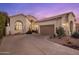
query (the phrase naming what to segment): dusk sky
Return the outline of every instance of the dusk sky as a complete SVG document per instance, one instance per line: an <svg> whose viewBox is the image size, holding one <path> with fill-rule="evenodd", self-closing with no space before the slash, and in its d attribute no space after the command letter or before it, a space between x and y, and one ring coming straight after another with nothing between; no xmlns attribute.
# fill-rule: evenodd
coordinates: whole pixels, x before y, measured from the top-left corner
<svg viewBox="0 0 79 59"><path fill-rule="evenodd" d="M13 3L15 4L9 3L3 3L5 4L1 3L3 4L0 3L0 11L4 11L8 13L10 16L13 15L14 15L22 13L26 15L32 15L36 17L37 17L38 20L44 18L53 16L58 15L63 13L70 12L72 11L76 16L78 19L79 15L79 4L75 3L74 4L72 3L67 4L69 3L62 3L64 4L60 3L15 3L17 4Z"/></svg>

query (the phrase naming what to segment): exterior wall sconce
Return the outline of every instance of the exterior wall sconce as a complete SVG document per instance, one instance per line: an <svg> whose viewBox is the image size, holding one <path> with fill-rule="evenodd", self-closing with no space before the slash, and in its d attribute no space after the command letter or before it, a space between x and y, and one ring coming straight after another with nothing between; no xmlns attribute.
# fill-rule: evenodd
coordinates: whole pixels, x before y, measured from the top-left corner
<svg viewBox="0 0 79 59"><path fill-rule="evenodd" d="M68 23L64 23L61 25L65 26L68 26Z"/></svg>

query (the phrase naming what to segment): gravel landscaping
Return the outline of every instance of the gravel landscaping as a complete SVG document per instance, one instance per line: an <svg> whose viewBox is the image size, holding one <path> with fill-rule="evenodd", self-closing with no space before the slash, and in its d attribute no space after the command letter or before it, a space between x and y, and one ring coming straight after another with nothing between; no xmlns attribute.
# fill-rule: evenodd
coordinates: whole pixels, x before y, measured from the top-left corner
<svg viewBox="0 0 79 59"><path fill-rule="evenodd" d="M50 41L58 43L65 46L73 48L79 50L79 39L77 39L70 37L64 37L60 39L56 38L48 39Z"/></svg>

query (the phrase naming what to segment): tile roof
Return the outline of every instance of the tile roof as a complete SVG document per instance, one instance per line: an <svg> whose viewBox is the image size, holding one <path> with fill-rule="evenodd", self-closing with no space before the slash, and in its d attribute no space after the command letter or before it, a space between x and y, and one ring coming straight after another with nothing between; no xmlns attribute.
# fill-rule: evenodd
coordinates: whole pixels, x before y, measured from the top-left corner
<svg viewBox="0 0 79 59"><path fill-rule="evenodd" d="M37 22L41 22L53 20L57 20L57 18L60 18L65 15L72 14L75 18L75 16L73 12L69 12L67 13L61 14L59 15L46 18L42 19L39 21Z"/></svg>
<svg viewBox="0 0 79 59"><path fill-rule="evenodd" d="M10 18L18 16L20 16L20 15L28 18L30 22L32 20L37 21L37 20L34 16L30 15L18 14L17 15L9 16Z"/></svg>

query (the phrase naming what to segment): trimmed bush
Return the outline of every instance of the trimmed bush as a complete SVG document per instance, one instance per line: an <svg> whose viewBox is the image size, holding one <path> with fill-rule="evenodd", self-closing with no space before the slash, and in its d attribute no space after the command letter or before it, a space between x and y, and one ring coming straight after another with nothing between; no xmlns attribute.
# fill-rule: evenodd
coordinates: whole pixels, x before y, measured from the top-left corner
<svg viewBox="0 0 79 59"><path fill-rule="evenodd" d="M56 29L57 36L60 38L65 36L65 32L63 27L60 27Z"/></svg>
<svg viewBox="0 0 79 59"><path fill-rule="evenodd" d="M74 38L79 38L79 32L75 32L70 36Z"/></svg>

